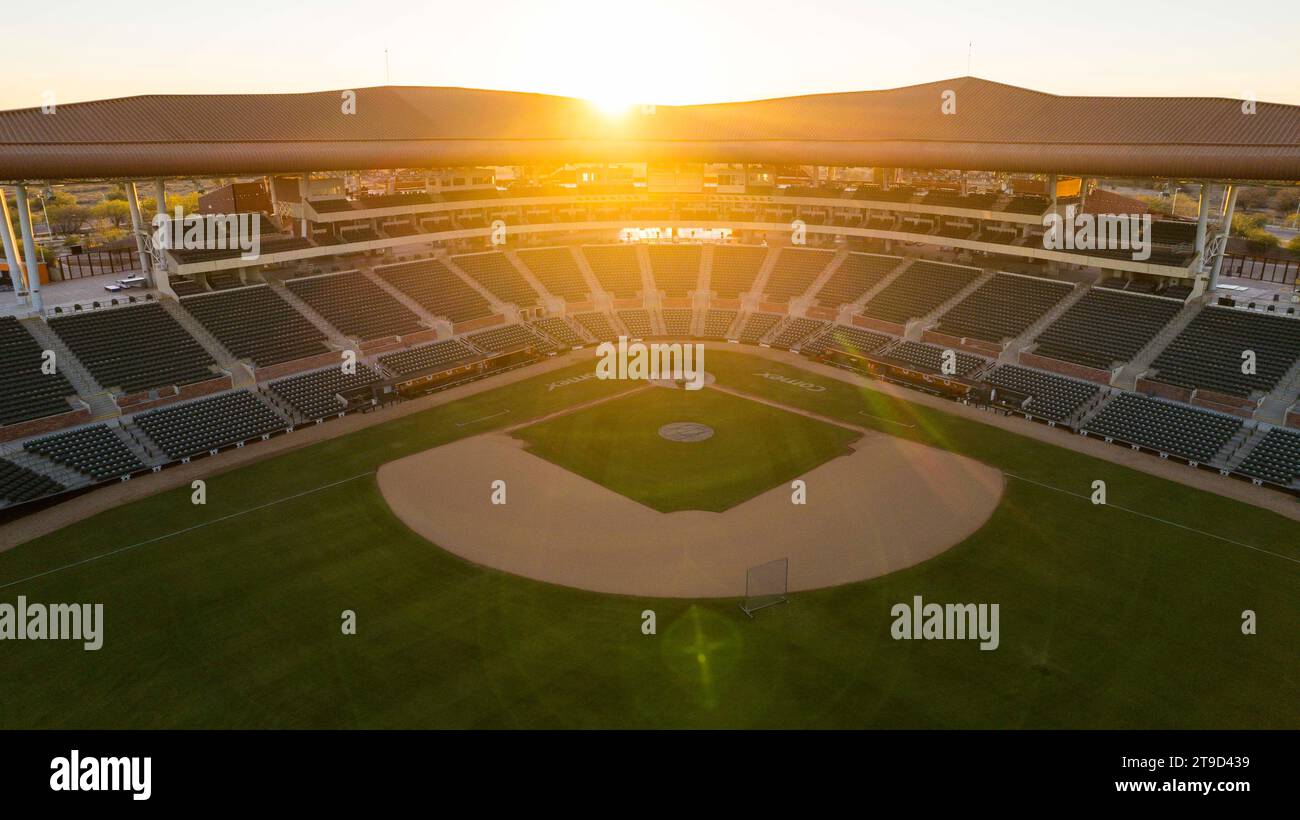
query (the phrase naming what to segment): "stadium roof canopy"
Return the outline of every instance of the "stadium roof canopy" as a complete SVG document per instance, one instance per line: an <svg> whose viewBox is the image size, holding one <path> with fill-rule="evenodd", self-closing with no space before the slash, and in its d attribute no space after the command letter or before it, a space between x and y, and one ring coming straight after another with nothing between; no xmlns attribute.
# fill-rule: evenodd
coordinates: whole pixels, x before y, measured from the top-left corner
<svg viewBox="0 0 1300 820"><path fill-rule="evenodd" d="M1062 97L969 77L890 90L818 95L736 103L634 109L621 116L607 116L585 101L544 95L453 88L381 87L355 90L355 114L343 114L343 91L264 95L154 95L61 105L48 115L38 108L0 111L0 179L24 180L213 175L491 164L514 165L585 161L710 161L933 168L1216 179L1300 180L1300 106L1258 103L1250 114L1239 100L1208 98ZM954 91L955 114L941 111L945 91Z"/></svg>

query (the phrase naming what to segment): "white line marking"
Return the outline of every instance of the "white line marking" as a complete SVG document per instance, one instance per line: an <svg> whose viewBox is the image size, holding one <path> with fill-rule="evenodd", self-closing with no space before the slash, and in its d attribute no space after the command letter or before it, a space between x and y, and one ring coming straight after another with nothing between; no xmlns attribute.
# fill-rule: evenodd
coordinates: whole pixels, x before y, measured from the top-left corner
<svg viewBox="0 0 1300 820"><path fill-rule="evenodd" d="M491 419L510 413L510 409L506 409L496 413L468 421L456 423L456 427L462 427Z"/></svg>
<svg viewBox="0 0 1300 820"><path fill-rule="evenodd" d="M885 422L909 428L915 428L915 424L909 424L881 417L867 412L862 409L857 412L861 415L876 419Z"/></svg>
<svg viewBox="0 0 1300 820"><path fill-rule="evenodd" d="M1294 563L1300 564L1300 560L1249 544L1237 541L1192 527L1108 502L1104 506L1123 511L1141 517L1182 529L1207 537L1256 551ZM1091 502L1090 495L1077 493L1009 473L1004 472L1004 476Z"/></svg>
<svg viewBox="0 0 1300 820"><path fill-rule="evenodd" d="M23 583L41 578L61 571L90 563L150 544L158 542L270 507L365 477L374 475L374 471L360 474L240 511L232 513L189 527L168 533L61 566L30 576L0 585L0 590Z"/></svg>

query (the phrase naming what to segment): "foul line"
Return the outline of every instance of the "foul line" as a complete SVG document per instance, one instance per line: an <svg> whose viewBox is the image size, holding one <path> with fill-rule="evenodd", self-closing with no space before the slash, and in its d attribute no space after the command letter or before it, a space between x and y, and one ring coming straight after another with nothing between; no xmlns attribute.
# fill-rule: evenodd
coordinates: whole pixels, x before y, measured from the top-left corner
<svg viewBox="0 0 1300 820"><path fill-rule="evenodd" d="M1096 506L1104 506L1119 510L1154 521L1189 531L1200 535L1259 552L1294 563L1300 564L1300 559L1294 558L1246 543L1237 541L1173 521L1114 504L1106 503ZM1021 481L1091 502L1091 496L1077 493L1006 472L1002 475Z"/></svg>
<svg viewBox="0 0 1300 820"><path fill-rule="evenodd" d="M66 570L87 564L131 550L190 532L315 493L372 475L372 471L340 480L250 508L229 514L179 530L171 532L58 567L30 576L0 585L0 590Z"/></svg>
<svg viewBox="0 0 1300 820"><path fill-rule="evenodd" d="M861 415L876 419L888 423L894 424L908 428L915 428L916 425L912 424L908 424L869 413L864 410L860 410L857 412Z"/></svg>
<svg viewBox="0 0 1300 820"><path fill-rule="evenodd" d="M488 420L510 413L510 409L504 409L504 410L483 417L462 422L456 423L456 427L462 427Z"/></svg>

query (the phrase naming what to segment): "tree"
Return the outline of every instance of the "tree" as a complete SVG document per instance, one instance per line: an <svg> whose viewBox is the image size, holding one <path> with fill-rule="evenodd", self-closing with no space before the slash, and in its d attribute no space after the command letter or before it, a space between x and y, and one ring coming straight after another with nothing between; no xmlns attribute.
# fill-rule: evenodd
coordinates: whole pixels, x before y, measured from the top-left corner
<svg viewBox="0 0 1300 820"><path fill-rule="evenodd" d="M66 235L78 233L91 217L90 209L79 205L49 204L46 209L51 229L55 234Z"/></svg>
<svg viewBox="0 0 1300 820"><path fill-rule="evenodd" d="M121 228L130 218L130 211L128 203L124 200L116 199L105 199L91 208L91 215L95 218L107 222L114 228Z"/></svg>

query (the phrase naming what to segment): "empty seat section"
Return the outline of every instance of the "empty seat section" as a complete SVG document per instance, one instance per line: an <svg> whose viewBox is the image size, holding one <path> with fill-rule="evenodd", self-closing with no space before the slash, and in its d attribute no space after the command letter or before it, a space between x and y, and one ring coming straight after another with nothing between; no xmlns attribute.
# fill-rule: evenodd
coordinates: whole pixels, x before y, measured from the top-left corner
<svg viewBox="0 0 1300 820"><path fill-rule="evenodd" d="M633 246L584 246L583 251L590 266L601 286L618 298L635 298L643 288L640 267Z"/></svg>
<svg viewBox="0 0 1300 820"><path fill-rule="evenodd" d="M0 501L15 504L39 498L59 492L66 488L56 480L4 459L0 459Z"/></svg>
<svg viewBox="0 0 1300 820"><path fill-rule="evenodd" d="M737 317L737 311L721 309L708 309L705 314L703 329L701 335L705 338L721 339L725 337L728 330Z"/></svg>
<svg viewBox="0 0 1300 820"><path fill-rule="evenodd" d="M183 298L180 304L192 315L237 358L249 359L257 366L262 367L328 351L323 334L309 321L269 287L261 285L233 291Z"/></svg>
<svg viewBox="0 0 1300 820"><path fill-rule="evenodd" d="M77 392L58 368L50 375L41 371L44 361L42 347L17 318L3 315L0 319L0 371L4 378L3 389L0 389L0 426L66 412L74 408L67 400Z"/></svg>
<svg viewBox="0 0 1300 820"><path fill-rule="evenodd" d="M533 327L563 346L574 347L582 345L583 340L572 328L569 324L562 319L555 317L546 317L532 322Z"/></svg>
<svg viewBox="0 0 1300 820"><path fill-rule="evenodd" d="M181 458L243 441L285 428L285 421L254 394L245 389L183 404L135 415L133 422L138 426L173 459Z"/></svg>
<svg viewBox="0 0 1300 820"><path fill-rule="evenodd" d="M629 333L635 337L644 337L653 335L653 329L649 312L645 310L633 309L635 310L617 310L618 317L628 329Z"/></svg>
<svg viewBox="0 0 1300 820"><path fill-rule="evenodd" d="M573 318L599 341L606 341L615 339L619 334L615 330L605 314L598 312L576 313Z"/></svg>
<svg viewBox="0 0 1300 820"><path fill-rule="evenodd" d="M410 333L425 328L416 315L359 271L288 280L287 286L345 335L363 340Z"/></svg>
<svg viewBox="0 0 1300 820"><path fill-rule="evenodd" d="M946 348L936 345L913 341L903 341L890 348L884 353L886 357L908 363L917 369L940 375L967 376L987 364L987 359L960 351L953 351L955 359L954 373L943 374L942 367Z"/></svg>
<svg viewBox="0 0 1300 820"><path fill-rule="evenodd" d="M719 298L736 298L742 293L750 291L768 253L768 248L749 246L720 246L715 248L711 276L710 288Z"/></svg>
<svg viewBox="0 0 1300 820"><path fill-rule="evenodd" d="M375 268L375 273L413 300L434 316L444 317L454 323L464 322L491 315L492 309L489 301L440 261L435 259L426 259Z"/></svg>
<svg viewBox="0 0 1300 820"><path fill-rule="evenodd" d="M950 299L981 275L978 269L948 265L926 261L917 261L868 301L863 310L864 315L901 324L927 314Z"/></svg>
<svg viewBox="0 0 1300 820"><path fill-rule="evenodd" d="M1195 409L1191 407L1131 393L1123 393L1106 405L1086 426L1089 432L1143 446L1198 462L1208 462L1229 441L1242 425L1241 418Z"/></svg>
<svg viewBox="0 0 1300 820"><path fill-rule="evenodd" d="M819 355L832 350L863 356L875 353L896 339L888 335L842 325L837 325L828 332L801 347L801 352L812 355Z"/></svg>
<svg viewBox="0 0 1300 820"><path fill-rule="evenodd" d="M1256 443L1239 467L1240 471L1248 475L1285 486L1290 486L1300 478L1300 432L1279 428L1273 428L1267 432L1261 440Z"/></svg>
<svg viewBox="0 0 1300 820"><path fill-rule="evenodd" d="M430 369L447 367L483 358L459 339L449 339L380 357L379 362L384 368L396 375L406 375Z"/></svg>
<svg viewBox="0 0 1300 820"><path fill-rule="evenodd" d="M540 300L539 294L523 277L506 256L500 251L452 257L451 261L488 290L501 301L527 307L537 304Z"/></svg>
<svg viewBox="0 0 1300 820"><path fill-rule="evenodd" d="M771 331L782 318L780 314L760 313L752 313L747 318L739 335L739 340L744 343L757 344L767 333Z"/></svg>
<svg viewBox="0 0 1300 820"><path fill-rule="evenodd" d="M833 308L854 302L870 289L875 286L895 267L902 261L900 257L874 255L854 252L849 254L845 260L821 287L816 296L816 301L820 306Z"/></svg>
<svg viewBox="0 0 1300 820"><path fill-rule="evenodd" d="M1017 405L1019 409L1047 419L1062 421L1071 417L1083 406L1094 399L1101 391L1099 384L1064 377L1015 365L1001 365L983 378L994 386L1028 396L1026 404Z"/></svg>
<svg viewBox="0 0 1300 820"><path fill-rule="evenodd" d="M55 318L48 323L96 380L106 389L119 388L128 394L156 387L191 384L217 375L215 364L200 344L158 304L154 303L92 313Z"/></svg>
<svg viewBox="0 0 1300 820"><path fill-rule="evenodd" d="M569 248L545 248L532 250L520 250L517 255L550 293L569 302L586 301L590 295L590 289Z"/></svg>
<svg viewBox="0 0 1300 820"><path fill-rule="evenodd" d="M765 288L766 298L771 301L784 303L795 297L802 295L825 269L834 257L834 252L826 250L786 247L781 249L769 276Z"/></svg>
<svg viewBox="0 0 1300 820"><path fill-rule="evenodd" d="M775 347L789 349L813 335L827 328L831 323L802 317L790 319L781 330L771 344Z"/></svg>
<svg viewBox="0 0 1300 820"><path fill-rule="evenodd" d="M24 443L24 449L38 454L57 463L85 474L98 481L123 476L145 467L136 455L118 436L115 432L102 423L92 426L30 440Z"/></svg>
<svg viewBox="0 0 1300 820"><path fill-rule="evenodd" d="M697 246L684 246L652 245L648 249L653 274L657 287L665 292L668 297L685 297L690 292L697 290L700 271L701 248Z"/></svg>
<svg viewBox="0 0 1300 820"><path fill-rule="evenodd" d="M547 353L555 348L552 344L534 335L525 325L512 324L472 334L466 339L475 347L493 353L511 352L521 350L530 346L539 353Z"/></svg>
<svg viewBox="0 0 1300 820"><path fill-rule="evenodd" d="M662 311L666 332L670 335L679 337L688 336L691 331L693 312L687 308L667 308Z"/></svg>
<svg viewBox="0 0 1300 820"><path fill-rule="evenodd" d="M1190 388L1203 388L1245 398L1257 391L1267 392L1272 390L1300 356L1300 320L1210 305L1196 315L1156 358L1146 378ZM1242 373L1246 350L1254 354L1254 373Z"/></svg>
<svg viewBox="0 0 1300 820"><path fill-rule="evenodd" d="M1089 293L1068 308L1038 336L1034 354L1076 363L1100 369L1110 369L1132 359L1181 309L1182 303L1171 299L1145 297L1108 289L1093 288Z"/></svg>
<svg viewBox="0 0 1300 820"><path fill-rule="evenodd" d="M1017 337L1070 293L1073 287L1069 283L1005 274L997 274L940 317L936 330L947 334L996 342Z"/></svg>
<svg viewBox="0 0 1300 820"><path fill-rule="evenodd" d="M344 373L341 367L335 366L279 380L271 383L268 388L272 395L287 404L304 419L311 420L334 415L346 409L338 394L342 391L366 386L380 380L379 374L359 363L354 374Z"/></svg>

